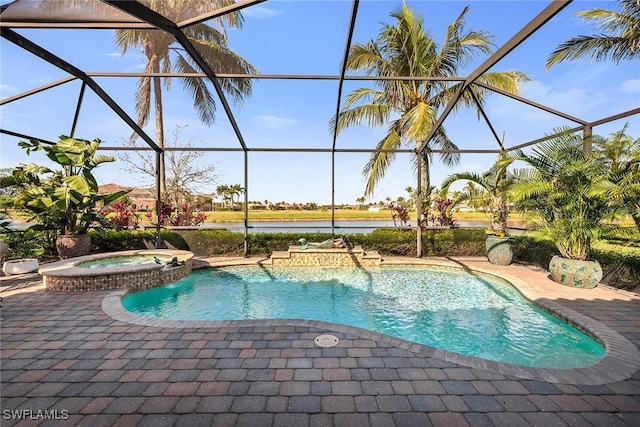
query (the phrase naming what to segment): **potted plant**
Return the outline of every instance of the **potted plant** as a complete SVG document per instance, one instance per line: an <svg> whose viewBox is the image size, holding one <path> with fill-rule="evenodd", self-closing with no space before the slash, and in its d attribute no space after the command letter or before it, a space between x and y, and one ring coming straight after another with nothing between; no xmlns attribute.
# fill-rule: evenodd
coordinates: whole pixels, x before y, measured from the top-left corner
<svg viewBox="0 0 640 427"><path fill-rule="evenodd" d="M470 172L463 172L450 175L442 183L441 197L445 197L453 183L460 180L471 181L482 189L465 189L455 201L455 205L465 201L475 201L482 200L488 203L491 211L490 226L486 231L487 235L486 244L487 256L490 263L498 265L508 265L512 263L513 255L512 240L509 236L507 224L509 213L507 206L507 194L513 182L513 176L506 170L513 160L501 154L491 169L481 174Z"/></svg>
<svg viewBox="0 0 640 427"><path fill-rule="evenodd" d="M37 223L30 228L57 230L56 248L60 257L65 258L86 255L90 250L90 237L87 230L101 217L99 212L100 208L125 195L126 191L103 194L98 193L98 185L92 173L93 169L102 163L115 161L115 157L95 154L101 141L97 139L91 141L71 138L63 135L56 144L47 144L38 140L22 141L18 145L25 149L28 155L33 151L44 151L47 157L63 169L54 171L48 167L34 164L20 165L13 170L11 175L0 178L0 188L12 187L14 193L5 200L5 206L11 207L26 215L27 221Z"/></svg>
<svg viewBox="0 0 640 427"><path fill-rule="evenodd" d="M536 212L540 216L542 232L553 240L561 255L552 257L549 268L553 280L567 286L583 288L594 288L602 278L602 269L598 261L589 259L592 243L603 231L615 227L605 222L606 218L611 218L619 208L619 204L609 203L609 199L604 192L599 190L602 181L606 175L603 164L594 157L586 154L583 148L583 139L565 127L556 130L553 137L532 150L531 154L525 154L521 151L515 151L514 158L528 164L531 168L521 172L524 179L513 185L514 196L520 210L528 210Z"/></svg>

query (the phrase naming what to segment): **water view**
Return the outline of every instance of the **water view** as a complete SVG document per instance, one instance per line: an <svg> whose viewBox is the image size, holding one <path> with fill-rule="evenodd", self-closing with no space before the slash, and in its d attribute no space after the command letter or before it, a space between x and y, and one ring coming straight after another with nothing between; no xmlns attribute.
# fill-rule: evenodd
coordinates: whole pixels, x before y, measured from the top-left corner
<svg viewBox="0 0 640 427"><path fill-rule="evenodd" d="M312 221L248 221L249 231L254 232L329 232L331 227L331 220L314 220ZM398 228L399 224L395 226L392 220L344 220L335 222L337 233L369 233L380 228ZM217 222L215 223L203 223L201 228L227 229L234 232L242 232L244 228L243 222ZM472 221L459 221L457 223L460 228L487 228L490 221L474 220ZM511 227L520 228L524 228L524 223L515 221L509 224ZM415 222L410 222L406 227L415 228ZM515 232L518 230L511 230Z"/></svg>

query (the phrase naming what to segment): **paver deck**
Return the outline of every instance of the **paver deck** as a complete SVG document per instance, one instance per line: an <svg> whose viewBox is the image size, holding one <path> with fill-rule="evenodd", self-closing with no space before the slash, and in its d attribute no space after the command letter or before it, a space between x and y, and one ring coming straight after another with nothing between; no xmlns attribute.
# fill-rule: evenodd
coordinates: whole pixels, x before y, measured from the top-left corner
<svg viewBox="0 0 640 427"><path fill-rule="evenodd" d="M495 267L480 259L462 258L452 260L422 259L421 263L447 263L513 278L529 298L565 311L574 320L597 328L606 335L608 330L616 331L612 345L618 349L610 356L622 366L592 371L593 381L566 372L553 378L524 378L531 372L501 371L499 366L472 367L468 360L406 344L401 340L381 339L376 335L352 328L301 321L288 324L273 322L231 322L221 326L181 323L152 325L135 318L114 318L109 301L118 297L111 291L69 292L45 291L35 275L20 279L0 277L1 313L1 426L26 425L134 426L264 425L319 426L324 425L507 426L530 425L559 426L640 426L640 360L636 360L640 339L640 296L602 286L592 290L567 289L551 282L544 273L520 266ZM335 348L319 348L312 341L321 333L332 333L341 340ZM208 259L210 265L253 262L257 259ZM383 263L412 262L416 259L388 258ZM608 375L629 377L607 382Z"/></svg>

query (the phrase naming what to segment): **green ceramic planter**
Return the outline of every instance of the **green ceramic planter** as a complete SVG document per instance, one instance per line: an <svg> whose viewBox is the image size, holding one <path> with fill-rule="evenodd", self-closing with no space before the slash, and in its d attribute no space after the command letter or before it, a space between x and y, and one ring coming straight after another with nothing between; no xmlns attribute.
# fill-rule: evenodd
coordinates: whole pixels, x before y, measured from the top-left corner
<svg viewBox="0 0 640 427"><path fill-rule="evenodd" d="M486 244L487 256L490 263L497 265L510 265L513 259L513 252L512 239L507 237L488 236L486 240Z"/></svg>
<svg viewBox="0 0 640 427"><path fill-rule="evenodd" d="M603 276L603 271L598 261L586 261L569 259L558 256L554 256L551 260L549 266L549 270L554 281L563 285L571 287L588 289L596 287Z"/></svg>

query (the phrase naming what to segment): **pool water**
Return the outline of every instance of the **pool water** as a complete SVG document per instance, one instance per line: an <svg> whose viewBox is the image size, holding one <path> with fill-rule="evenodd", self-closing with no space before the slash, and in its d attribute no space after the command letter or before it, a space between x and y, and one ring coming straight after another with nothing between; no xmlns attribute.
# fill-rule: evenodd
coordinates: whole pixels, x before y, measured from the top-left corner
<svg viewBox="0 0 640 427"><path fill-rule="evenodd" d="M454 352L496 361L526 366L552 368L572 368L593 364L604 355L604 348L592 338L531 304L511 285L498 279L463 271L424 267L389 267L367 270L363 269L229 267L196 272L185 278L167 286L129 294L121 302L129 312L157 318L188 320L308 319L354 326Z"/></svg>
<svg viewBox="0 0 640 427"><path fill-rule="evenodd" d="M91 268L111 268L115 267L155 263L154 257L146 255L132 255L128 256L118 256L110 257L88 261L77 264L78 267ZM162 264L170 261L170 257L158 256Z"/></svg>

